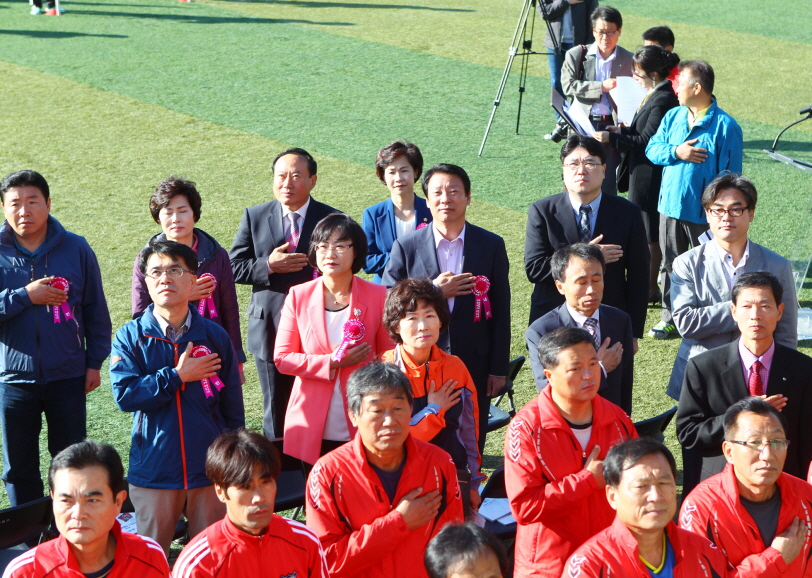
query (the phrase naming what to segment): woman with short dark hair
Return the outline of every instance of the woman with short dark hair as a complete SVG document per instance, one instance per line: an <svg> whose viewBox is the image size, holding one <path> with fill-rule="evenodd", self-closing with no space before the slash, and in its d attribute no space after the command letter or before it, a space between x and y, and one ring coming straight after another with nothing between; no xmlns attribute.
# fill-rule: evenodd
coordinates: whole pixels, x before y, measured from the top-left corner
<svg viewBox="0 0 812 578"><path fill-rule="evenodd" d="M417 229L428 225L432 221L432 217L424 199L417 196L414 191L414 185L422 173L423 159L418 146L404 141L396 141L384 147L378 152L376 160L376 172L378 177L390 190L390 198L364 210L362 222L362 226L368 241L368 247L364 268L366 273L375 275L374 282L381 283L381 278L389 258L390 251L395 240Z"/></svg>
<svg viewBox="0 0 812 578"><path fill-rule="evenodd" d="M202 200L194 182L171 176L159 183L149 202L152 218L162 227L162 232L152 236L146 245L165 240L175 241L191 247L197 253L197 283L189 297L189 301L205 316L221 326L228 332L239 362L241 378L244 382L243 365L246 359L242 344L237 296L233 274L227 251L209 234L195 226L201 216ZM138 318L152 302L144 276L139 267L138 256L136 256L132 277L132 318Z"/></svg>
<svg viewBox="0 0 812 578"><path fill-rule="evenodd" d="M319 457L352 439L356 430L349 419L347 411L346 384L349 377L356 369L393 345L382 320L386 288L363 280L355 274L361 270L366 252L366 237L360 226L346 214L334 213L322 219L316 226L311 236L308 256L312 266L321 272L323 276L291 288L283 307L275 341L274 362L280 372L296 377L285 416L284 453L314 465Z"/></svg>

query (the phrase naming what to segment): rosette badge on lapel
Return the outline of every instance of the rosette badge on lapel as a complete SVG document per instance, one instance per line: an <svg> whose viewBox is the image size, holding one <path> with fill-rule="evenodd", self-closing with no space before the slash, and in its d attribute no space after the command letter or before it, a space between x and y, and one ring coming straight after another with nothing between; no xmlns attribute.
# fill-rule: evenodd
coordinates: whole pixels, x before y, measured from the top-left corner
<svg viewBox="0 0 812 578"><path fill-rule="evenodd" d="M486 320L492 317L492 312L488 296L488 292L490 288L490 283L488 278L484 275L480 275L475 277L472 291L476 299L475 304L474 319L475 323L481 320L481 312L484 306Z"/></svg>
<svg viewBox="0 0 812 578"><path fill-rule="evenodd" d="M53 313L54 323L61 323L61 315L63 313L66 321L74 319L70 308L67 301L53 308ZM63 291L68 292L70 287L68 280L63 277L54 277L48 286L50 286Z"/></svg>
<svg viewBox="0 0 812 578"><path fill-rule="evenodd" d="M355 318L351 318L344 324L343 331L343 339L334 356L335 361L341 361L344 355L346 350L349 346L354 345L359 341L365 337L365 327L359 318L361 313L360 309L354 309Z"/></svg>
<svg viewBox="0 0 812 578"><path fill-rule="evenodd" d="M208 310L209 314L209 318L214 319L212 318L218 317L218 314L214 300L210 295L199 300L198 305L198 313L205 317L205 311ZM213 283L212 294L217 286L217 279L210 273L205 273L200 276L200 279L207 278L211 278L214 284Z"/></svg>
<svg viewBox="0 0 812 578"><path fill-rule="evenodd" d="M211 378L203 378L201 381L201 385L207 398L213 397L213 392L211 388L212 384L219 392L225 385L216 374ZM203 345L198 345L193 348L190 355L193 358L199 358L211 354L212 352L209 348Z"/></svg>

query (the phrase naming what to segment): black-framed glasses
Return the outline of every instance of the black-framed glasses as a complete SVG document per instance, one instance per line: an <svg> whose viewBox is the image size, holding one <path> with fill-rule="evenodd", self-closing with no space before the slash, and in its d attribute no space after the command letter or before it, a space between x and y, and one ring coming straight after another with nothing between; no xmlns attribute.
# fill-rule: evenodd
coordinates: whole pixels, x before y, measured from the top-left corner
<svg viewBox="0 0 812 578"><path fill-rule="evenodd" d="M761 453L768 445L772 451L786 451L791 440L778 438L770 440L763 439L743 441L733 440L728 440L729 442L747 447L752 450Z"/></svg>
<svg viewBox="0 0 812 578"><path fill-rule="evenodd" d="M719 218L723 217L726 213L732 217L738 217L742 216L749 207L734 207L726 209L715 207L713 208L709 208L708 211L712 216Z"/></svg>
<svg viewBox="0 0 812 578"><path fill-rule="evenodd" d="M170 278L178 278L183 276L184 272L192 274L191 271L180 268L171 268L169 269L153 269L146 271L145 275L150 278L158 280L164 275L168 276Z"/></svg>

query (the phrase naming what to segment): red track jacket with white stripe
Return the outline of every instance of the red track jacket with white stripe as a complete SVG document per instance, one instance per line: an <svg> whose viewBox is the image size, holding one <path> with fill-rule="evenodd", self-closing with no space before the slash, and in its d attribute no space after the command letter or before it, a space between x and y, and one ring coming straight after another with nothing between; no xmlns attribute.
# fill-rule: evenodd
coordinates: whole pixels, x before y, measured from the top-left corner
<svg viewBox="0 0 812 578"><path fill-rule="evenodd" d="M320 542L314 532L301 523L274 515L270 522L268 532L258 537L239 530L227 517L213 524L194 538L182 551L173 569L173 578L294 578L329 578Z"/></svg>
<svg viewBox="0 0 812 578"><path fill-rule="evenodd" d="M512 512L518 524L515 546L515 577L559 578L568 558L579 545L611 524L615 514L607 501L604 487L599 488L593 475L583 465L596 444L600 446L599 459L603 460L611 446L638 435L632 422L620 408L597 395L593 400L593 422L590 439L585 452L551 399L551 389L548 385L536 398L525 405L512 420L505 438L505 484Z"/></svg>

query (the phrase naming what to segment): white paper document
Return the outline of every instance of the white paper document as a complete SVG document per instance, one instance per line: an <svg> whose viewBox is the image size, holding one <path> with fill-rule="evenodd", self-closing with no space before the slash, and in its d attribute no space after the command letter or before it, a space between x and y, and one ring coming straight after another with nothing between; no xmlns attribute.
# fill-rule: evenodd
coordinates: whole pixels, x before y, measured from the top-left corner
<svg viewBox="0 0 812 578"><path fill-rule="evenodd" d="M642 86L631 77L616 77L617 87L611 90L610 94L617 107L617 113L618 123L632 124L631 123L641 103L647 92Z"/></svg>
<svg viewBox="0 0 812 578"><path fill-rule="evenodd" d="M594 131L592 124L580 105L576 102L565 106L565 110L570 118L576 125L579 134L591 136Z"/></svg>
<svg viewBox="0 0 812 578"><path fill-rule="evenodd" d="M479 509L479 514L488 520L494 522L498 521L505 524L513 522L508 499L506 498L485 498L482 502ZM510 522L506 519L510 517Z"/></svg>

